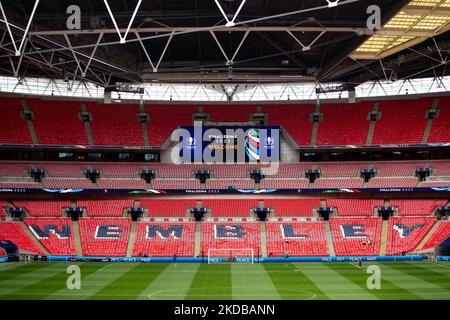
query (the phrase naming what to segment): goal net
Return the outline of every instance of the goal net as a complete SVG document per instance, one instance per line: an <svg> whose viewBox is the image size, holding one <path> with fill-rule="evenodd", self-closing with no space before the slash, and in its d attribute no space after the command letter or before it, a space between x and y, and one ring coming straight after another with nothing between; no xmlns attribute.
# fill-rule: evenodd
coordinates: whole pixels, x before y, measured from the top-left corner
<svg viewBox="0 0 450 320"><path fill-rule="evenodd" d="M208 249L208 264L221 263L249 263L254 264L254 253L253 249Z"/></svg>

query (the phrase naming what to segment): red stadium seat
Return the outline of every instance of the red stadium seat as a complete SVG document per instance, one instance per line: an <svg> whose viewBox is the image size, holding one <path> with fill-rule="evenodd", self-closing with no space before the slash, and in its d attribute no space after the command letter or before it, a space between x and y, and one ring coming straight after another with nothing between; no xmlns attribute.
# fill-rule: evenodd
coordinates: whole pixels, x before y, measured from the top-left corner
<svg viewBox="0 0 450 320"><path fill-rule="evenodd" d="M0 240L7 240L11 241L18 246L20 250L23 250L31 253L43 255L45 254L34 242L28 235L22 226L19 222L0 222Z"/></svg>

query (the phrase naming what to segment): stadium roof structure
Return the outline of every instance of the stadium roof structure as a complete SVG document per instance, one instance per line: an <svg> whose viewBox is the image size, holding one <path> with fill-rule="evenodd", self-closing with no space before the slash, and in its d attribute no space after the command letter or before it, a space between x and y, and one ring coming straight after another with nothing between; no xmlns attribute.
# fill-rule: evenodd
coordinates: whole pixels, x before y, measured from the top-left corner
<svg viewBox="0 0 450 320"><path fill-rule="evenodd" d="M13 1L1 1L0 75L18 77L42 77L57 79L88 81L104 88L120 83L240 83L337 82L351 88L368 81L443 77L447 75L447 58L449 50L450 0L317 0L303 1L281 0L184 0L120 0L17 0ZM367 24L372 12L367 8L377 4L381 14L380 29L370 30ZM80 9L81 29L69 29L68 25L77 9L74 4Z"/></svg>

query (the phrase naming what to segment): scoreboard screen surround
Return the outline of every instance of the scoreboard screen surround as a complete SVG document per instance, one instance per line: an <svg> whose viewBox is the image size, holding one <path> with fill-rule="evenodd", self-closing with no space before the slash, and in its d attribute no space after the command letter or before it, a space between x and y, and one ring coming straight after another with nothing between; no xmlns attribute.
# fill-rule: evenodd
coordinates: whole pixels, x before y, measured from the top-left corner
<svg viewBox="0 0 450 320"><path fill-rule="evenodd" d="M227 163L242 162L280 162L280 126L200 126L184 126L178 129L178 140L180 144L180 159L184 162Z"/></svg>

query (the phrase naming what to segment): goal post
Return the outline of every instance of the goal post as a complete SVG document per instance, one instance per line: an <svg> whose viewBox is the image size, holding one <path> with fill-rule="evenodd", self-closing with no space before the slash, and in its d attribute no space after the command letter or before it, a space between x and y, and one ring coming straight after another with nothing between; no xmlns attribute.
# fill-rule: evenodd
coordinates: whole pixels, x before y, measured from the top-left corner
<svg viewBox="0 0 450 320"><path fill-rule="evenodd" d="M254 249L208 249L208 264L227 263L249 263L254 264Z"/></svg>

